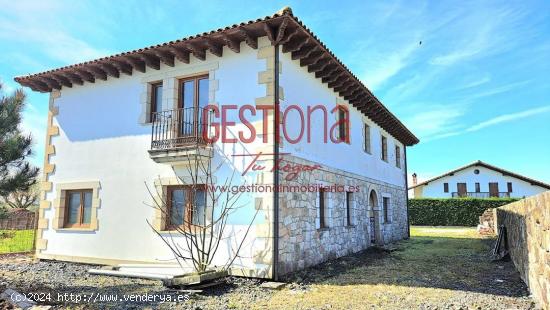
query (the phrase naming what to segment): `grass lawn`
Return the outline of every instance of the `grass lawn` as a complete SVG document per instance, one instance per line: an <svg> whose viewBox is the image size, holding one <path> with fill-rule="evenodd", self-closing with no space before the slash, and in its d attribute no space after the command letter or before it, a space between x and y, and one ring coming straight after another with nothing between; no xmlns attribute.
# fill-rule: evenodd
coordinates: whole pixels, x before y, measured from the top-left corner
<svg viewBox="0 0 550 310"><path fill-rule="evenodd" d="M524 309L533 307L525 286L519 277L511 262L491 262L489 256L492 240L479 237L474 228L456 227L413 227L411 231L411 239L400 242L396 251L390 253L380 250L372 249L325 263L292 276L289 280L301 284L288 287L276 293L268 301L253 306L257 308L288 309L351 309L380 308L388 309L433 308L455 309L459 308L488 309L500 309L505 308ZM238 308L250 306L243 300L234 300L230 303Z"/></svg>
<svg viewBox="0 0 550 310"><path fill-rule="evenodd" d="M32 250L33 246L33 242L35 235L34 230L0 230L0 254L10 253L27 252Z"/></svg>

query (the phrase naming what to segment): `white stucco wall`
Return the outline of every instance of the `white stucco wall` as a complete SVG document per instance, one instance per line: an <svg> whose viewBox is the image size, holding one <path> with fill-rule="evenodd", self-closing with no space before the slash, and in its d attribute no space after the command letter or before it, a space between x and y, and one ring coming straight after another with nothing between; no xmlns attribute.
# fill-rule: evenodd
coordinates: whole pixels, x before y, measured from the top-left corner
<svg viewBox="0 0 550 310"><path fill-rule="evenodd" d="M154 179L174 177L175 173L169 164L155 163L148 154L151 136L151 125L139 123L142 108L140 102L144 87L143 81L154 75L161 78L168 72L175 72L183 68L187 71L196 67L197 73L202 73L204 66L214 62L218 63L215 73L219 85L215 95L218 104L253 104L256 97L265 96L265 86L258 84L258 72L266 69L265 61L257 58L257 52L242 42L239 55L226 48L221 58L208 53L206 61L201 61L191 56L191 64L184 64L177 61L175 67L168 67L161 63L161 70L147 69L146 73L134 72L132 76L121 74L119 79L109 77L107 81L97 80L94 84L86 83L82 86L64 87L53 105L59 107L59 113L54 119L54 124L60 128L60 134L51 139L56 151L49 161L56 166L49 179L53 184L53 190L47 193L46 199L52 202L56 199L56 183L99 181L101 185L99 193L101 204L98 210L99 229L93 232L54 230L51 224L56 212L52 207L44 213L49 222L49 228L44 231L43 238L49 240L43 254L138 261L157 261L171 258L171 253L145 221L153 221L154 210L145 203L151 204L152 199L146 189L144 182L153 187ZM249 160L241 158L237 161L226 156L247 147L249 152L254 152L253 146L233 145L229 148L217 143L215 161L226 160L224 172L215 176L221 182L232 171L228 167L236 168L237 177ZM247 206L231 218L227 231L242 235L254 212L253 196L247 195L241 202ZM252 228L241 254L245 258L237 260L235 264L253 268L250 257L255 234ZM224 264L231 253L230 247L236 248L235 243L229 245L229 241L220 247L218 264ZM237 178L233 183L242 184L242 179ZM257 223L261 223L262 216L258 216Z"/></svg>
<svg viewBox="0 0 550 310"><path fill-rule="evenodd" d="M282 68L280 78L280 85L284 90L283 109L291 105L299 105L307 116L307 106L324 105L328 111L328 131L335 122L335 114L330 113L337 103L347 105L350 110L350 144L342 143L336 144L331 142L329 137L328 143L323 143L323 118L321 112L317 111L313 113L314 117L312 121L311 132L311 143L306 142L306 130L301 143L295 144L285 143L282 152L288 152L294 155L335 168L340 169L383 182L405 188L404 149L402 144L342 98L319 79L315 78L315 74L307 72L307 67L300 67L299 61L291 59L291 53L281 53ZM288 114L286 123L288 134L293 139L299 135L299 115L295 110ZM370 126L371 140L371 154L363 152L363 125L364 121ZM388 162L381 160L381 133L387 138ZM395 145L400 146L401 156L401 168L396 167L395 160Z"/></svg>
<svg viewBox="0 0 550 310"><path fill-rule="evenodd" d="M499 192L508 192L507 183L512 182L512 191L509 196L520 198L534 195L548 190L546 189L529 183L517 178L510 176L506 176L501 173L485 167L477 166L473 166L457 172L452 176L447 176L430 182L426 185L421 186L415 191L421 195L415 195L415 198L425 197L426 198L451 198L453 192L457 192L457 183L466 183L467 188L467 192L475 192L475 183L480 183L480 192L489 192L489 183L498 182L498 186ZM449 193L444 192L444 183L449 183ZM479 169L479 174L474 173L474 169Z"/></svg>

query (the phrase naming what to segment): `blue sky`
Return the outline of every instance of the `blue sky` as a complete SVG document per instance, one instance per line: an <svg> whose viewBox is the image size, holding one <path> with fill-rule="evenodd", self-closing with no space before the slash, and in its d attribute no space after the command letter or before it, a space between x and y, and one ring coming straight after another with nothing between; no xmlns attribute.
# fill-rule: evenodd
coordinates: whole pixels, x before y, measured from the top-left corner
<svg viewBox="0 0 550 310"><path fill-rule="evenodd" d="M340 1L336 2L298 1L126 1L114 6L115 1L0 1L0 77L4 83L4 91L10 92L19 86L13 80L14 76L32 73L179 38L274 13L285 5L290 5L297 16L320 37L351 70L421 139L421 143L408 149L409 173L416 172L424 179L478 159L550 183L550 1ZM32 132L36 142L33 163L42 167L44 137L48 99L46 94L30 93L29 89L29 105L24 114L24 130Z"/></svg>

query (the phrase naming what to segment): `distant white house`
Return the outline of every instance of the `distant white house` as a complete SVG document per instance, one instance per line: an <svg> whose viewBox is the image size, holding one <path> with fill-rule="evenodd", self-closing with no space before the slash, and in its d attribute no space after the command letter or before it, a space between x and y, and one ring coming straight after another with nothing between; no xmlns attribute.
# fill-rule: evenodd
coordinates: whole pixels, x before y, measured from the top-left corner
<svg viewBox="0 0 550 310"><path fill-rule="evenodd" d="M506 197L518 198L530 196L546 191L550 190L550 185L491 165L480 161L476 161L467 165L458 168L422 182L418 184L416 172L413 176L412 186L408 188L414 198L444 198L463 197L486 198L493 197L508 198Z"/></svg>

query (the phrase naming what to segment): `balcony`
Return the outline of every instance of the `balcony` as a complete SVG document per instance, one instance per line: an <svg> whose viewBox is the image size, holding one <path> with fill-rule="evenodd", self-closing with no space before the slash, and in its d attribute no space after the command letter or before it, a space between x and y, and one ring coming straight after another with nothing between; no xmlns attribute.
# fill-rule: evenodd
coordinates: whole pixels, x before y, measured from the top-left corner
<svg viewBox="0 0 550 310"><path fill-rule="evenodd" d="M209 157L210 152L209 147L203 136L203 131L207 129L208 124L204 124L203 113L207 113L203 108L181 108L180 109L163 111L152 114L151 146L149 152L151 158L157 162L162 163L173 163L183 161L187 161L190 156L204 156Z"/></svg>
<svg viewBox="0 0 550 310"><path fill-rule="evenodd" d="M473 198L492 198L490 197L499 198L510 198L510 193L508 192L500 192L496 193L484 192L465 192L461 193L457 192L452 192L452 197L455 198L466 198L464 197Z"/></svg>

